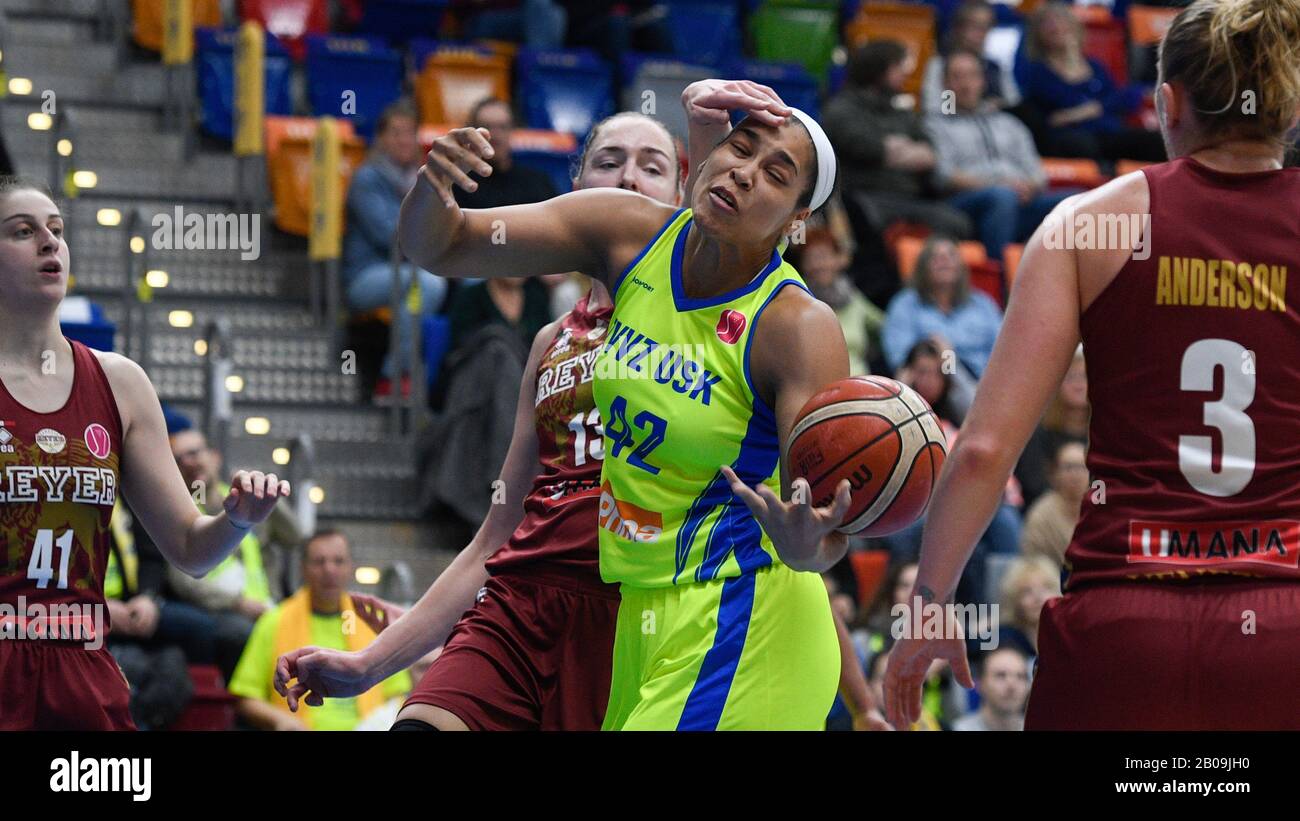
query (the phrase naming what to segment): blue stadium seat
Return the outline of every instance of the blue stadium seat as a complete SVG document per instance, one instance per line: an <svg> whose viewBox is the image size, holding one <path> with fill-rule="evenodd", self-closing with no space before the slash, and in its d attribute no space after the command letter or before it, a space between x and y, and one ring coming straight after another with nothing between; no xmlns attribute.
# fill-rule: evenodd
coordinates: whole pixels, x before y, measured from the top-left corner
<svg viewBox="0 0 1300 821"><path fill-rule="evenodd" d="M442 315L424 316L421 326L421 340L423 344L423 357L426 368L426 377L427 395L432 396L445 358L450 346L450 335L451 323L449 317Z"/></svg>
<svg viewBox="0 0 1300 821"><path fill-rule="evenodd" d="M233 139L234 123L234 50L239 37L236 29L199 28L196 32L195 60L197 67L196 74L200 104L200 125L206 133L225 140ZM264 101L266 113L280 115L292 114L292 102L290 88L292 61L288 53L273 34L267 33L265 37L264 75L265 79Z"/></svg>
<svg viewBox="0 0 1300 821"><path fill-rule="evenodd" d="M735 3L715 0L668 0L669 25L672 32L674 52L681 59L695 64L719 65L734 58L742 52L741 29Z"/></svg>
<svg viewBox="0 0 1300 821"><path fill-rule="evenodd" d="M513 151L513 158L522 167L529 167L547 174L559 195L573 190L572 172L574 159L577 153L566 153L547 149L529 148L518 148Z"/></svg>
<svg viewBox="0 0 1300 821"><path fill-rule="evenodd" d="M819 92L817 80L800 64L749 60L741 62L732 75L769 86L779 95L786 104L803 110L815 118L819 117Z"/></svg>
<svg viewBox="0 0 1300 821"><path fill-rule="evenodd" d="M582 139L595 123L612 112L613 73L609 66L592 51L586 49L555 51L523 49L519 53L516 69L520 80L519 95L527 127L572 133Z"/></svg>
<svg viewBox="0 0 1300 821"><path fill-rule="evenodd" d="M358 28L360 33L382 37L392 44L401 45L416 37L437 37L449 0L366 0L363 16Z"/></svg>
<svg viewBox="0 0 1300 821"><path fill-rule="evenodd" d="M369 142L376 122L382 109L402 95L403 65L401 55L376 37L343 37L312 35L307 38L306 66L308 79L308 93L313 114L350 118L357 133Z"/></svg>

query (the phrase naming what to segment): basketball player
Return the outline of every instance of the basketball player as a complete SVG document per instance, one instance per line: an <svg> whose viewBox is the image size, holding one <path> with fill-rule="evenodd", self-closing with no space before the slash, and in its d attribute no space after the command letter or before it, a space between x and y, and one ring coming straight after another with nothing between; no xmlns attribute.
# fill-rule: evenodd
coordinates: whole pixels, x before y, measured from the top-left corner
<svg viewBox="0 0 1300 821"><path fill-rule="evenodd" d="M677 210L632 192L604 189L577 191L542 203L496 209L459 209L450 186L476 187L466 171L489 172L490 145L481 130L456 129L435 143L418 181L405 200L398 234L409 258L455 276L511 276L579 270L607 284L615 303L610 328L595 364L594 396L605 426L599 514L601 576L622 585L606 728L821 728L834 696L841 664L826 589L816 574L844 555L846 539L834 531L850 504L849 482L842 482L830 506L779 499L793 490L779 468L779 451L802 404L823 386L848 374L846 346L832 311L809 294L796 273L776 252L781 239L827 199L834 184L835 158L820 125L794 109L775 126L752 114L728 134L701 165L690 208ZM508 232L505 244L492 243L493 224L500 220ZM806 483L796 482L800 499L808 499Z"/></svg>
<svg viewBox="0 0 1300 821"><path fill-rule="evenodd" d="M507 505L494 505L475 538L409 613L396 620L368 650L354 655L309 647L284 656L278 666L277 685L292 704L306 691L344 697L389 667L399 669L451 636L439 658L412 695L393 729L599 729L608 697L613 631L618 608L618 589L599 580L596 545L603 426L591 396L592 363L605 334L612 307L605 285L594 280L590 293L575 310L538 333L522 387L514 437L502 474ZM673 205L681 201L681 179L674 141L660 123L644 115L624 113L598 124L588 136L574 188L621 187ZM732 105L769 106L765 87L749 88L715 82L690 98L697 114ZM846 679L844 689L860 723L871 727L874 710L864 684ZM711 134L692 129L692 144L712 145ZM393 614L384 614L376 629L382 629ZM528 495L523 507L508 501Z"/></svg>
<svg viewBox="0 0 1300 821"><path fill-rule="evenodd" d="M1065 596L1047 603L1039 621L1039 656L1028 708L1026 729L1300 729L1298 647L1300 627L1300 324L1286 271L1300 269L1300 169L1282 169L1283 137L1296 123L1300 100L1300 4L1297 0L1198 0L1176 16L1159 50L1158 114L1170 162L1146 168L1062 204L1027 247L999 340L930 507L914 595L925 602L948 603L967 557L994 511L1007 476L1083 339L1092 409L1088 464L1094 482L1066 555L1070 571ZM946 658L969 688L969 672L961 638L901 640L891 655L884 692L891 724L908 724L919 715L921 678L933 659ZM1101 248L1063 240L1063 231L1118 218L1133 222L1140 240Z"/></svg>
<svg viewBox="0 0 1300 821"><path fill-rule="evenodd" d="M120 355L98 352L62 337L58 310L67 290L70 262L61 212L41 184L0 176L0 418L0 673L0 729L135 729L128 712L129 686L103 642L108 626L103 587L110 542L109 521L119 487L165 557L187 572L199 577L219 563L290 489L274 475L241 471L234 475L221 515L200 515L171 455L161 408L147 376L139 366Z"/></svg>

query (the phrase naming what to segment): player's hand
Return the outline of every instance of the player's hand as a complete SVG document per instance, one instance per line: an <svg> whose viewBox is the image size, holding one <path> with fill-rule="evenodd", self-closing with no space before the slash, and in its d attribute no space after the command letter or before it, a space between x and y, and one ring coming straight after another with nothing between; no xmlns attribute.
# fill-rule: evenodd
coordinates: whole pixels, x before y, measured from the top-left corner
<svg viewBox="0 0 1300 821"><path fill-rule="evenodd" d="M852 718L852 726L854 731L892 731L893 727L888 723L878 708L873 708L864 713L854 714Z"/></svg>
<svg viewBox="0 0 1300 821"><path fill-rule="evenodd" d="M791 486L792 498L790 502L783 501L765 484L759 483L756 491L745 485L728 465L720 467L734 494L744 502L771 540L781 559L794 570L825 570L815 564L823 539L841 525L851 503L850 482L846 479L840 482L831 504L816 508L811 502L811 488L804 478L795 479Z"/></svg>
<svg viewBox="0 0 1300 821"><path fill-rule="evenodd" d="M485 161L494 156L494 150L488 140L490 133L486 128L463 127L454 129L435 140L419 172L439 196L445 206L450 209L456 205L452 190L454 185L472 193L479 184L468 176L471 171L485 177L492 173L492 167Z"/></svg>
<svg viewBox="0 0 1300 821"><path fill-rule="evenodd" d="M280 714L277 718L273 728L274 731L304 731L308 730L307 726L300 720L292 716Z"/></svg>
<svg viewBox="0 0 1300 821"><path fill-rule="evenodd" d="M356 696L369 690L375 682L370 681L369 671L358 653L309 646L288 652L277 659L273 681L275 691L286 698L290 710L296 712L300 701L314 707L322 706L324 698L339 698Z"/></svg>
<svg viewBox="0 0 1300 821"><path fill-rule="evenodd" d="M381 632L404 614L407 609L400 606L370 595L350 593L350 597L354 605L357 616L377 634Z"/></svg>
<svg viewBox="0 0 1300 821"><path fill-rule="evenodd" d="M691 83L682 93L682 103L690 122L699 125L720 125L729 123L729 110L743 110L763 124L780 127L792 113L774 90L767 86L747 80L706 79Z"/></svg>
<svg viewBox="0 0 1300 821"><path fill-rule="evenodd" d="M909 728L921 718L923 685L935 660L944 660L950 665L956 679L964 688L973 689L974 684L968 662L963 630L959 621L949 618L950 612L945 606L943 635L953 637L932 639L906 637L898 641L891 650L887 662L883 691L886 713L889 723L900 730Z"/></svg>
<svg viewBox="0 0 1300 821"><path fill-rule="evenodd" d="M264 521L281 498L289 497L290 487L288 481L280 480L273 474L265 474L259 471L237 471L231 481L231 488L223 503L224 509L231 524L240 528L247 528Z"/></svg>
<svg viewBox="0 0 1300 821"><path fill-rule="evenodd" d="M151 637L156 630L159 619L159 607L148 595L136 595L126 605L131 624L130 633L135 636L146 638Z"/></svg>

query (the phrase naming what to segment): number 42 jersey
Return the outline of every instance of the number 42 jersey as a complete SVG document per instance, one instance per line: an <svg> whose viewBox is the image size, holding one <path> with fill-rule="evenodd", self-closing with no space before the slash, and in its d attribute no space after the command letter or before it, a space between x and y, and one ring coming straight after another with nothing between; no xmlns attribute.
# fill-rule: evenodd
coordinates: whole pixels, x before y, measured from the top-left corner
<svg viewBox="0 0 1300 821"><path fill-rule="evenodd" d="M1066 557L1071 586L1099 579L1191 579L1223 574L1300 579L1300 315L1291 288L1300 267L1300 168L1227 175L1185 158L1144 169L1151 194L1145 253L1135 254L1081 317L1091 411L1088 464L1092 484Z"/></svg>

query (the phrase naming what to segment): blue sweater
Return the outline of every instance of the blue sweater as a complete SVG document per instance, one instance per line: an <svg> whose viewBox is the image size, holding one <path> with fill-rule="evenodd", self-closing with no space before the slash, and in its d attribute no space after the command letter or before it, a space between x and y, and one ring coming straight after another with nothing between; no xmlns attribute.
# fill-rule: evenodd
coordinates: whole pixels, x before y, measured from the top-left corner
<svg viewBox="0 0 1300 821"><path fill-rule="evenodd" d="M891 370L896 370L903 364L910 349L919 341L933 334L944 336L953 346L959 360L977 378L981 376L988 362L1002 319L1002 314L994 301L982 292L972 289L967 300L946 314L933 304L924 302L913 288L906 288L894 296L889 305L882 331L882 344L886 361Z"/></svg>
<svg viewBox="0 0 1300 821"><path fill-rule="evenodd" d="M1041 109L1045 116L1062 109L1070 108L1096 100L1101 103L1104 111L1102 116L1076 124L1070 127L1097 133L1109 133L1119 131L1125 127L1123 119L1138 108L1141 102L1141 92L1135 87L1117 87L1104 66L1096 60L1088 59L1093 75L1091 79L1075 83L1068 83L1046 64L1039 62L1027 63L1022 85L1023 96Z"/></svg>

